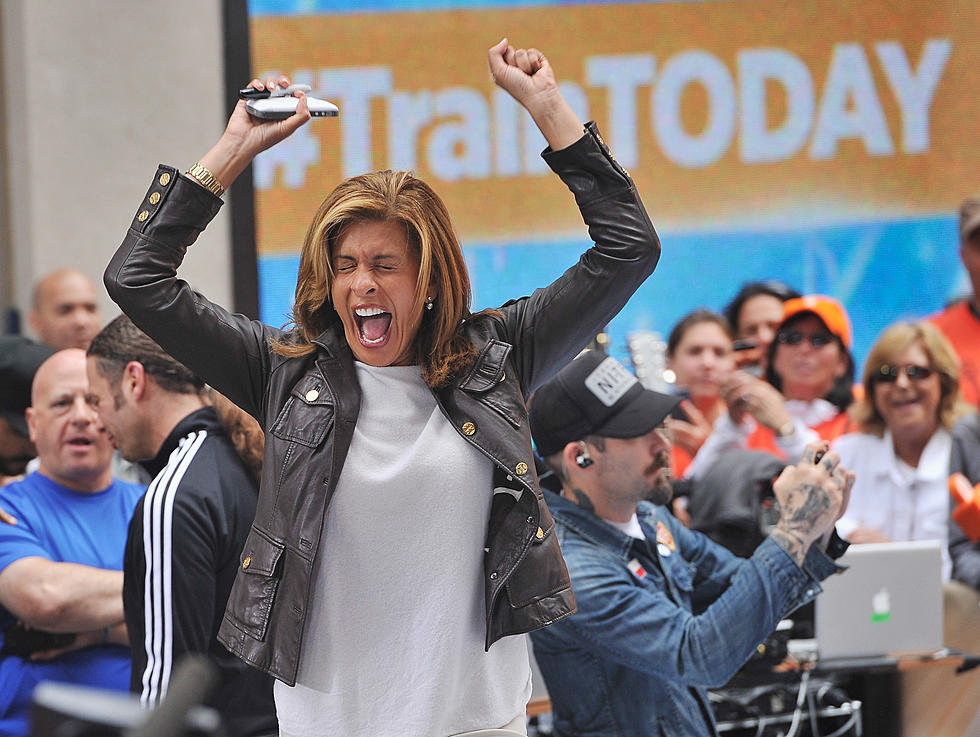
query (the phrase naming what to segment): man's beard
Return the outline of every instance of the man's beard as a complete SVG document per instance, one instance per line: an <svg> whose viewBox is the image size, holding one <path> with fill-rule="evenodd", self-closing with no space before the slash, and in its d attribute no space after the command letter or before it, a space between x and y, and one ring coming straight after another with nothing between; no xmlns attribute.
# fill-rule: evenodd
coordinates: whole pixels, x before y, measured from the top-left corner
<svg viewBox="0 0 980 737"><path fill-rule="evenodd" d="M665 450L658 453L646 471L646 475L653 475L661 468L665 470L656 476L656 480L645 496L646 500L657 505L667 505L673 497L673 490L671 476L671 453Z"/></svg>

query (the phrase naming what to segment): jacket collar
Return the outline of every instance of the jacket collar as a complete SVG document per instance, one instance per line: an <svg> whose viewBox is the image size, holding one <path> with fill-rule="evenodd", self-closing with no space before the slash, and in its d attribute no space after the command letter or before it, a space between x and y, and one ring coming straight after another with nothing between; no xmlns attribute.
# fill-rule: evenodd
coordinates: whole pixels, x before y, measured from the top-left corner
<svg viewBox="0 0 980 737"><path fill-rule="evenodd" d="M330 322L323 332L311 341L326 352L328 358L337 358L345 354L353 355L344 335L343 328L338 318L337 320Z"/></svg>
<svg viewBox="0 0 980 737"><path fill-rule="evenodd" d="M224 431L212 407L205 407L191 413L176 424L162 444L156 455L150 459L138 462L153 478L165 468L173 451L179 446L181 440L193 432L205 430L211 433Z"/></svg>
<svg viewBox="0 0 980 737"><path fill-rule="evenodd" d="M599 546L613 552L625 560L632 556L630 551L635 538L615 528L585 508L547 489L542 489L549 509L557 522L573 530L578 534ZM636 512L638 520L649 540L655 539L650 535L656 528L659 507L647 502L639 502Z"/></svg>

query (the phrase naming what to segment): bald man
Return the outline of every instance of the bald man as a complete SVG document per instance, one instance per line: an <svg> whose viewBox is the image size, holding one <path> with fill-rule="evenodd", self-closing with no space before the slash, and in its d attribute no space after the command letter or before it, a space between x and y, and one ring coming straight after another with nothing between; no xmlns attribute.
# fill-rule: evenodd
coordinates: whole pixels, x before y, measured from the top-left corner
<svg viewBox="0 0 980 737"><path fill-rule="evenodd" d="M66 268L52 272L43 278L35 285L32 310L28 313L28 323L40 341L56 350L71 348L87 349L88 345L101 328L102 317L93 283L84 273L76 269Z"/></svg>
<svg viewBox="0 0 980 737"><path fill-rule="evenodd" d="M77 348L57 352L38 368L32 385L31 404L26 413L28 430L38 452L39 470L0 489L0 504L17 518L17 524L0 526L0 737L28 734L31 697L36 684L45 679L128 691L130 664L122 601L122 568L128 522L145 488L112 479L110 469L111 449L87 383L85 353ZM33 660L35 653L46 653L47 660Z"/></svg>

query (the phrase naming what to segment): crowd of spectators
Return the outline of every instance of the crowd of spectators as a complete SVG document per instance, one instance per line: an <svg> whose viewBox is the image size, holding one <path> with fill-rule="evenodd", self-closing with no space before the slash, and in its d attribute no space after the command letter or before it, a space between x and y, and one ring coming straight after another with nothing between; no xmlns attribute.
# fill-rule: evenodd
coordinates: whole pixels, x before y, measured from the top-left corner
<svg viewBox="0 0 980 737"><path fill-rule="evenodd" d="M964 199L960 212L960 255L974 291L937 314L918 322L897 322L881 332L865 361L861 380L856 383L850 319L840 302L828 295L803 295L775 280L746 283L719 315L702 307L681 318L669 336L667 355L684 418L667 420L674 435L674 476L690 481L690 510L685 503L681 518L707 528L715 521L706 517L704 509L720 518L759 514L759 509L733 509L731 505L754 506L758 500L734 493L719 503L718 479L744 476L749 468L770 468L769 457L793 463L807 442L821 439L831 442L847 467L857 471L858 480L840 531L854 543L938 539L944 547L943 579L956 578L976 589L980 583L980 548L951 521L947 482L951 471L963 471L974 484L980 482L980 470L974 469L979 423L975 376L980 327L977 294L980 289L980 197Z"/></svg>
<svg viewBox="0 0 980 737"><path fill-rule="evenodd" d="M853 544L938 540L941 544L947 645L973 653L979 646L980 542L969 539L952 518L948 481L952 472L964 473L972 484L980 484L980 418L978 414L977 371L980 342L980 198L965 199L960 210L960 254L973 292L925 320L896 322L881 332L864 362L861 380L856 383L850 320L841 303L827 295L801 295L775 280L745 285L723 312L729 323L717 332L728 337L726 350L712 356L712 365L728 367L712 379L722 387L712 401L681 401L688 418L668 421L676 433L675 473L684 480L685 499L673 509L679 519L747 558L766 537L766 514L763 489L785 463L797 460L808 441L828 440L844 466L856 472L857 481L838 531ZM933 703L952 705L952 700L977 699L978 679L967 689L950 690L948 682L932 674L903 677L903 694L915 689ZM673 330L667 356L676 375L676 390L682 397L695 396L686 363L677 366L673 356L695 317L714 314L702 308L684 317ZM696 410L708 406L710 415Z"/></svg>
<svg viewBox="0 0 980 737"><path fill-rule="evenodd" d="M32 692L44 680L139 694L144 705L155 706L165 697L173 670L188 653L206 653L220 677L208 702L218 710L231 735L263 735L277 732L271 678L226 652L214 639L256 505L264 436L255 420L213 391L122 316L102 327L94 285L82 272L64 268L38 281L28 322L41 343L17 334L0 338L0 736L29 735ZM121 474L147 480L150 486L121 478Z"/></svg>

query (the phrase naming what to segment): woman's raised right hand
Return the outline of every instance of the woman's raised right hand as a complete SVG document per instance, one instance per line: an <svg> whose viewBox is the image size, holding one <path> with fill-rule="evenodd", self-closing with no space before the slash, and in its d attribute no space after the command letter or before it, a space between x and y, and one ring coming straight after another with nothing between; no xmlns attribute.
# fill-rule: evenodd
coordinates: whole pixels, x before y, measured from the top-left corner
<svg viewBox="0 0 980 737"><path fill-rule="evenodd" d="M299 98L295 115L283 120L261 120L250 115L246 109L246 101L239 100L219 141L199 161L227 188L258 154L285 139L309 121L311 117L308 109L305 92L297 91L292 94ZM271 76L264 81L253 79L248 86L257 89L272 89L278 86L285 88L290 84L289 77L282 76L277 79Z"/></svg>

